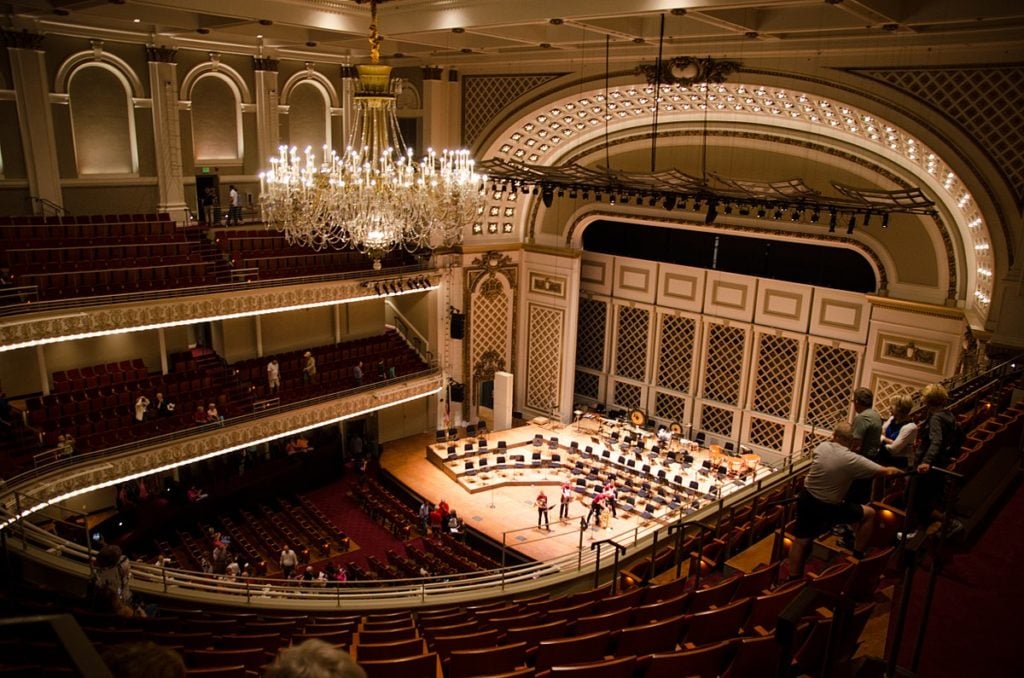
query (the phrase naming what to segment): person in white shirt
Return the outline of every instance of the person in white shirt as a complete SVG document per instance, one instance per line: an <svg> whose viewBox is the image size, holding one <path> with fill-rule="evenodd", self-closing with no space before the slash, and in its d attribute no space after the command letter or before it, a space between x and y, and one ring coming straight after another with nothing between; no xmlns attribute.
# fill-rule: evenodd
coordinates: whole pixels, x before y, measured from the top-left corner
<svg viewBox="0 0 1024 678"><path fill-rule="evenodd" d="M240 196L236 187L233 184L229 186L229 200L228 225L236 225L240 223L240 211L241 213Z"/></svg>
<svg viewBox="0 0 1024 678"><path fill-rule="evenodd" d="M144 395L140 395L136 401L135 406L135 420L140 423L144 421L147 409L150 404L150 400Z"/></svg>
<svg viewBox="0 0 1024 678"><path fill-rule="evenodd" d="M279 364L276 359L272 359L267 365L268 386L271 393L275 393L278 391L280 384L280 377Z"/></svg>
<svg viewBox="0 0 1024 678"><path fill-rule="evenodd" d="M885 463L895 466L907 467L914 454L918 433L917 424L911 420L910 414L913 407L913 399L908 395L902 395L891 398L890 405L892 414L883 425L882 447Z"/></svg>

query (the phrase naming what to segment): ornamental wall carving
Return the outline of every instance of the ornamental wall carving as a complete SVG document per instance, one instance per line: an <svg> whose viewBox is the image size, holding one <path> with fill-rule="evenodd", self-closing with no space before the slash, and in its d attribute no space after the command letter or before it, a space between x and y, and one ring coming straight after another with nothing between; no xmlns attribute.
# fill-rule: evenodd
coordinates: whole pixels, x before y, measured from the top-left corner
<svg viewBox="0 0 1024 678"><path fill-rule="evenodd" d="M303 285L293 285L246 289L218 294L198 293L193 296L170 298L159 298L127 304L78 308L71 312L65 309L48 314L43 313L6 318L0 321L0 346L57 340L98 333L120 332L208 320L276 312L317 305L326 305L376 297L372 290L359 281L346 280ZM439 284L439 273L417 274L426 278L434 285Z"/></svg>
<svg viewBox="0 0 1024 678"><path fill-rule="evenodd" d="M434 394L441 388L443 381L440 371L435 369L432 373L394 385L354 394L300 408L234 424L229 421L222 427L207 427L193 436L115 456L86 461L70 467L62 467L47 475L16 486L11 486L3 500L3 507L10 510L14 507L11 491L22 492L37 500L47 500L101 484L108 484L134 474L147 474L169 466L181 464L286 435L292 432L324 423L381 409L397 402Z"/></svg>

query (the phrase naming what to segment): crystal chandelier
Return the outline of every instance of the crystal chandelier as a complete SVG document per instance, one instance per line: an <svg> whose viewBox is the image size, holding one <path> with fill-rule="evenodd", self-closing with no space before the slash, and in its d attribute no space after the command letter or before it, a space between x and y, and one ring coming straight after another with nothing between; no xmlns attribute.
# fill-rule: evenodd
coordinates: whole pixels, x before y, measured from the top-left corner
<svg viewBox="0 0 1024 678"><path fill-rule="evenodd" d="M415 162L399 131L395 100L402 83L391 79L391 67L378 63L381 38L377 30L376 0L372 0L370 34L371 64L357 65L358 79L354 99L355 114L348 147L342 156L324 147L324 156L319 164L308 146L301 156L296 148L281 147L279 156L270 160L270 169L261 173L261 208L266 224L284 233L288 242L317 250L353 248L371 257L375 271L381 269L381 259L389 252L401 249L411 252L454 246L460 242L464 228L474 222L483 211L485 177L474 172L474 161L467 150L444 151L439 155L430 148L421 162Z"/></svg>

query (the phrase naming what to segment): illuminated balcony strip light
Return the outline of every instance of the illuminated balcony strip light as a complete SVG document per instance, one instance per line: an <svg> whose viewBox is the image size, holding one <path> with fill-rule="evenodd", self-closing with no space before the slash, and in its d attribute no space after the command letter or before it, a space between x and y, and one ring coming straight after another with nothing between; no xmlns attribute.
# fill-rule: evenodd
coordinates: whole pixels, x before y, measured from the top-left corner
<svg viewBox="0 0 1024 678"><path fill-rule="evenodd" d="M187 325L196 323L232 319L345 304L355 302L417 293L439 289L439 283L428 286L381 295L373 294L352 298L293 305L279 308L257 310L207 316L196 316L185 320L171 321L126 328L88 332L38 339L10 344L0 345L0 353L12 350L66 341L90 338ZM35 320L26 320L21 322L27 323ZM76 316L88 315L83 312ZM11 325L19 323L7 323Z"/></svg>
<svg viewBox="0 0 1024 678"><path fill-rule="evenodd" d="M200 456L168 464L144 471L125 475L57 496L24 510L0 523L0 532L19 520L29 516L47 507L90 492L106 488L117 484L170 470L234 452L278 439L299 434L310 430L374 412L393 406L402 404L425 397L438 394L444 389L444 385L398 400L385 403L362 410L294 429L281 433L207 453Z"/></svg>

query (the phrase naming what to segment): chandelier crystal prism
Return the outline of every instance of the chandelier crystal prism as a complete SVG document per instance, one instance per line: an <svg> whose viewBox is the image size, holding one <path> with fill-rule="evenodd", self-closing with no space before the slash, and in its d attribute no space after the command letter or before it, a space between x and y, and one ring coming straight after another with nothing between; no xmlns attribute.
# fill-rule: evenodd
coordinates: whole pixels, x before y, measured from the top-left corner
<svg viewBox="0 0 1024 678"><path fill-rule="evenodd" d="M380 42L375 1L371 3L371 64L356 65L358 80L353 98L354 113L349 144L342 156L324 146L320 163L308 146L301 155L297 148L281 146L279 156L270 160L270 168L260 174L262 215L268 226L284 233L288 243L320 250L352 248L372 258L375 271L381 269L381 259L392 251L420 252L459 245L464 229L478 219L484 209L486 177L475 173L475 163L468 150L445 150L438 154L430 148L423 160L415 162L400 133L395 102L402 82L391 78L391 67L379 63Z"/></svg>

